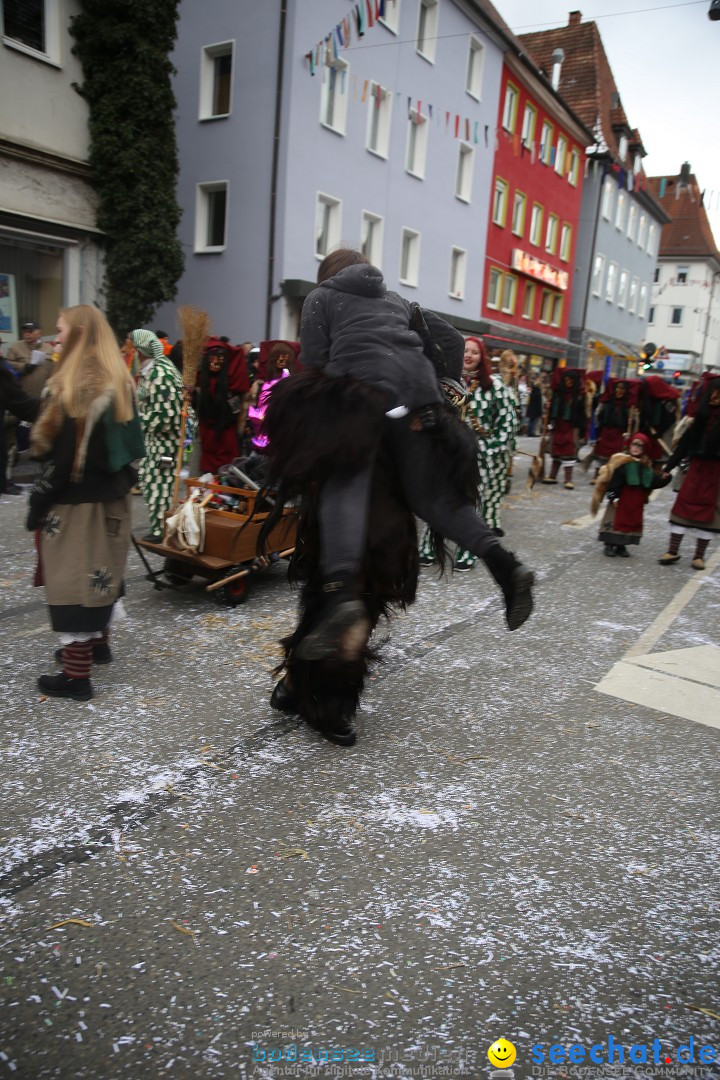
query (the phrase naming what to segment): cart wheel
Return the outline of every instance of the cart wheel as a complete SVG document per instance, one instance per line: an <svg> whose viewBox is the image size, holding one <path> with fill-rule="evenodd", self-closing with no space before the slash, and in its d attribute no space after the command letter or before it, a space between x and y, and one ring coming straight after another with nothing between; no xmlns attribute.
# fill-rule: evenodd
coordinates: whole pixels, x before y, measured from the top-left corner
<svg viewBox="0 0 720 1080"><path fill-rule="evenodd" d="M193 576L193 569L178 560L166 559L164 563L163 572L170 583L174 585L179 585L187 583Z"/></svg>
<svg viewBox="0 0 720 1080"><path fill-rule="evenodd" d="M243 577L222 586L213 593L217 603L234 607L245 602L249 593L249 583L247 577Z"/></svg>

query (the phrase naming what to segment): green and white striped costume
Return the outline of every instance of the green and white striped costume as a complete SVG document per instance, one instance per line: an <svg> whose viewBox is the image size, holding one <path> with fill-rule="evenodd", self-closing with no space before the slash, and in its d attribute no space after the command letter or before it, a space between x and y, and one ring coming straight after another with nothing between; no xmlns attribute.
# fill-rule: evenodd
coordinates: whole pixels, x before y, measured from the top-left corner
<svg viewBox="0 0 720 1080"><path fill-rule="evenodd" d="M484 392L478 383L469 386L471 397L467 414L467 422L471 424L471 418L489 434L478 437L478 453L480 476L478 500L483 518L489 528L500 528L500 505L505 491L509 461L514 446L517 426L517 414L511 392L499 376L491 375L491 388ZM433 550L429 530L425 529L420 542L420 555L424 558L433 558ZM472 565L476 558L469 552L458 549L455 556L456 565Z"/></svg>
<svg viewBox="0 0 720 1080"><path fill-rule="evenodd" d="M148 512L151 534L162 535L164 527L164 514L171 506L180 431L182 404L182 380L174 364L165 357L161 343L151 331L137 330L130 334L133 342L142 354L151 358L150 365L143 365L138 385L139 416L145 439L146 455L141 464L139 480ZM162 457L170 459L171 464L161 465Z"/></svg>

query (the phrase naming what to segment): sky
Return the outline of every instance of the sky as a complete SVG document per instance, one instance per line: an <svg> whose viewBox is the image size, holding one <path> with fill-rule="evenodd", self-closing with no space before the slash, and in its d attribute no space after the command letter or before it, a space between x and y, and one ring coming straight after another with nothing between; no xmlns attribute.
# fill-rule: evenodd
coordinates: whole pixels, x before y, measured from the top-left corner
<svg viewBox="0 0 720 1080"><path fill-rule="evenodd" d="M596 21L630 126L639 129L647 154L643 163L647 176L677 175L683 162L688 160L702 190L706 190L705 202L716 243L720 247L720 122L717 115L720 104L720 23L708 20L709 0L684 0L534 0L493 0L498 11L516 35L567 25L570 10L581 10L583 21Z"/></svg>

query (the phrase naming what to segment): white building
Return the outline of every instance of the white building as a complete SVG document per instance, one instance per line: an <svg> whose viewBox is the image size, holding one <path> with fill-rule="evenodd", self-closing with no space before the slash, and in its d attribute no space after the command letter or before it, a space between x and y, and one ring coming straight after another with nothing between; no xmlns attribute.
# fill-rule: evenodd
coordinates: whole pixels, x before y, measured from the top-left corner
<svg viewBox="0 0 720 1080"><path fill-rule="evenodd" d="M671 223L663 227L653 287L648 330L648 336L669 354L664 366L695 373L710 369L720 369L720 257L702 201L702 194L689 165L684 165L677 176L651 178L649 182L654 196L671 219Z"/></svg>
<svg viewBox="0 0 720 1080"><path fill-rule="evenodd" d="M80 0L43 0L33 5L0 0L0 67L3 89L0 95L0 342L6 344L19 338L19 325L30 320L39 322L45 336L53 334L58 307L97 300L103 274L100 235L95 225L95 201L88 165L88 108L71 83L83 81L80 65L71 52L72 41L67 30L70 18L81 10Z"/></svg>

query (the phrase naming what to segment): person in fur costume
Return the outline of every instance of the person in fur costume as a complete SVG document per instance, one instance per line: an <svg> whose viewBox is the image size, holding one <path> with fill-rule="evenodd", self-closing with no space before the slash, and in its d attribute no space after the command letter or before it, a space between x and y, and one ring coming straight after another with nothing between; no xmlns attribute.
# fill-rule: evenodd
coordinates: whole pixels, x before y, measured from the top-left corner
<svg viewBox="0 0 720 1080"><path fill-rule="evenodd" d="M292 573L304 582L298 628L286 642L286 676L276 687L270 702L274 708L303 715L329 738L346 746L355 742L353 716L369 659L368 640L377 619L394 604L409 604L415 593L418 562L414 514L426 521L437 535L438 560L442 563L445 536L482 558L504 594L508 627L514 631L531 614L533 573L500 543L476 511L477 465L474 436L444 400L431 359L425 356L419 336L410 327L411 305L385 287L381 273L359 252L344 248L327 256L318 269L318 286L304 302L301 326L302 361L307 370L281 382L274 388L265 418L272 477L278 484L274 514L293 496L301 496L300 525ZM444 349L452 378L460 374L463 337L432 312L422 312L436 342ZM346 696L324 691L330 685L346 689ZM379 544L372 530L384 531L390 525Z"/></svg>
<svg viewBox="0 0 720 1080"><path fill-rule="evenodd" d="M198 423L201 447L200 469L202 473L218 473L220 467L233 461L240 452L240 440L244 430L247 411L247 397L250 387L246 358L242 347L237 347L212 336L205 344L197 376L197 387L193 396L193 402Z"/></svg>
<svg viewBox="0 0 720 1080"><path fill-rule="evenodd" d="M600 525L598 540L604 544L604 554L609 557L629 557L628 545L639 545L643 529L643 512L652 489L666 486L671 478L658 476L653 470L650 455L651 446L650 439L641 432L630 437L628 452L615 453L599 470L591 506L592 514L596 515L603 498L607 496L607 507Z"/></svg>
<svg viewBox="0 0 720 1080"><path fill-rule="evenodd" d="M552 394L549 413L549 429L551 433L550 450L552 462L550 475L541 479L544 484L556 484L560 466L564 466L564 488L573 489L573 469L580 443L584 441L587 425L587 418L584 373L581 369L563 368L555 368L552 378Z"/></svg>
<svg viewBox="0 0 720 1080"><path fill-rule="evenodd" d="M670 513L671 530L668 551L659 558L660 565L672 565L680 560L679 550L683 536L686 532L695 537L696 545L692 563L694 569L705 570L705 554L711 539L720 533L720 376L706 371L693 401L692 416L689 409L689 423L667 461L664 475L668 475L682 461L687 460L689 465Z"/></svg>
<svg viewBox="0 0 720 1080"><path fill-rule="evenodd" d="M81 305L60 311L56 337L62 348L61 358L48 384L41 414L31 430L31 453L42 462L30 496L27 528L36 533L39 561L35 584L44 584L52 627L60 636L61 648L55 653L64 668L59 675L42 675L37 686L44 695L86 701L94 696L90 678L93 663L108 663L112 658L108 643L108 631L114 603L122 593L124 569L131 536L131 491L138 477L134 464L145 452L136 406L134 385L106 318L93 306Z"/></svg>

